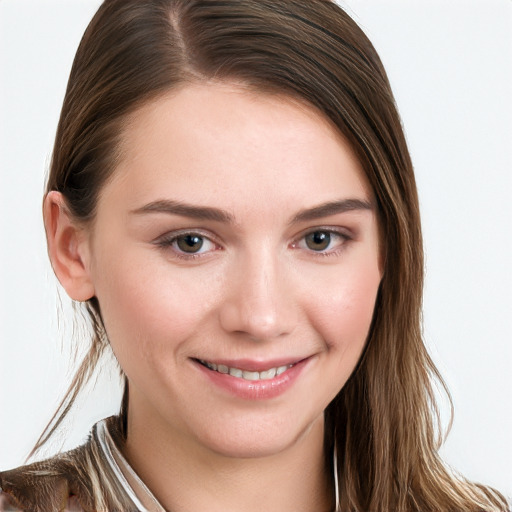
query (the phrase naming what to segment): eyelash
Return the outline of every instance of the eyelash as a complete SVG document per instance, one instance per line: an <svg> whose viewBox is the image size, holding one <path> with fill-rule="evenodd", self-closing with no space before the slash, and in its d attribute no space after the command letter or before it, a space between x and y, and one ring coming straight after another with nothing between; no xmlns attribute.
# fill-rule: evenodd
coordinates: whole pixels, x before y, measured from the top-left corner
<svg viewBox="0 0 512 512"><path fill-rule="evenodd" d="M345 249L345 245L352 240L352 237L348 235L346 231L344 230L328 227L316 227L318 228L311 229L301 235L298 241L293 243L291 247L300 249L299 244L306 240L307 236L317 233L325 233L339 238L339 245L333 249L328 250L316 251L315 250L306 248L305 250L315 257L326 257L337 256Z"/></svg>
<svg viewBox="0 0 512 512"><path fill-rule="evenodd" d="M204 257L214 251L208 251L188 254L173 246L180 238L188 236L196 236L218 247L219 245L213 240L211 236L199 231L182 231L169 233L159 238L154 242L159 248L166 249L172 248L175 257L182 260L189 261ZM306 236L316 233L325 233L330 235L334 235L340 239L339 246L334 249L318 251L311 249L303 248L314 257L326 257L339 255L344 249L346 244L352 240L352 237L347 234L345 230L338 229L327 227L320 227L311 229L304 233L294 242L290 245L294 249L300 249L299 244L306 240Z"/></svg>
<svg viewBox="0 0 512 512"><path fill-rule="evenodd" d="M218 244L213 240L211 236L199 231L182 231L176 232L169 233L157 239L154 243L159 247L163 249L167 249L171 248L176 258L189 261L203 257L212 251L197 253L188 253L181 251L173 246L180 238L188 236L196 236L204 240L208 240L212 245L218 246Z"/></svg>

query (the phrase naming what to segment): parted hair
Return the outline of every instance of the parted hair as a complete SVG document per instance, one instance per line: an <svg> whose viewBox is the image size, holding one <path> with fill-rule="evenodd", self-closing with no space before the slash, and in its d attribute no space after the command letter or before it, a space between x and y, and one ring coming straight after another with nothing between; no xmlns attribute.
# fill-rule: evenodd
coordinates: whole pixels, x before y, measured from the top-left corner
<svg viewBox="0 0 512 512"><path fill-rule="evenodd" d="M384 68L370 40L342 8L327 0L105 0L86 30L73 63L56 137L46 192L61 191L75 220L87 224L94 220L98 194L114 172L122 153L122 135L128 117L144 104L183 84L214 81L236 81L258 92L283 95L312 105L347 139L362 164L376 200L382 243L383 274L367 343L356 370L326 410L326 452L337 446L340 510L347 512L390 511L399 512L508 511L506 499L494 490L454 475L438 456L442 435L434 390L436 381L448 392L423 342L421 324L424 264L418 201L413 169L396 105ZM90 347L64 399L36 445L35 452L55 433L109 345L101 317L101 304L94 298L83 304L91 318L94 333ZM121 418L126 415L129 393L126 380ZM104 492L99 486L91 494Z"/></svg>

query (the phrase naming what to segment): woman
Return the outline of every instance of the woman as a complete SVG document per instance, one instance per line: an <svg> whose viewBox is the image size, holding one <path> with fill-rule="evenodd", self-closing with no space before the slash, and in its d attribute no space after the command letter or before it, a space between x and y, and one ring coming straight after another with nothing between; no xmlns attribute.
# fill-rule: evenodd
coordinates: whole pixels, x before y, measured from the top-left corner
<svg viewBox="0 0 512 512"><path fill-rule="evenodd" d="M86 303L97 336L57 417L36 446L41 447L63 418L105 348L110 344L125 375L125 393L120 415L97 425L88 444L42 463L1 474L2 500L24 510L48 510L77 507L87 510L506 510L507 504L497 492L455 479L439 460L433 423L431 378L440 378L423 345L419 326L423 267L417 198L411 163L385 73L369 41L347 15L331 2L236 2L106 1L90 24L76 56L59 125L44 208L49 251L55 273L72 299Z"/></svg>

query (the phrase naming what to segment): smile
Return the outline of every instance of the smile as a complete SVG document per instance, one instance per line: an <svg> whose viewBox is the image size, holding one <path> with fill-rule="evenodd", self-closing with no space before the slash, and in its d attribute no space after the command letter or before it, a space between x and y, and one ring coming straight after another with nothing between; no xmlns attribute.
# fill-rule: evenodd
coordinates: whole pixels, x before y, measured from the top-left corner
<svg viewBox="0 0 512 512"><path fill-rule="evenodd" d="M218 360L214 362L197 358L193 359L195 366L205 378L207 382L214 385L214 389L219 389L223 393L227 392L231 396L246 400L263 400L274 399L288 391L313 362L315 357L292 357L264 361L247 359L231 360Z"/></svg>
<svg viewBox="0 0 512 512"><path fill-rule="evenodd" d="M292 364L284 365L261 371L254 371L244 370L239 368L231 367L221 364L212 363L204 360L198 360L202 365L213 371L223 374L228 374L233 377L240 378L250 381L267 380L272 379L282 374L295 365Z"/></svg>

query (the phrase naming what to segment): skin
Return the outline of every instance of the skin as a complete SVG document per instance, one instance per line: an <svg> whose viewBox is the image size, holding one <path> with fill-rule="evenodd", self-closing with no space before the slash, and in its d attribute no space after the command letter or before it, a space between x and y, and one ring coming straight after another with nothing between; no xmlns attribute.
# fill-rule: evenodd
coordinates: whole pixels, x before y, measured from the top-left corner
<svg viewBox="0 0 512 512"><path fill-rule="evenodd" d="M370 190L361 167L346 141L314 109L280 96L257 93L234 83L193 84L171 92L133 112L124 130L121 162L99 197L96 220L89 226L80 226L67 215L63 198L56 192L49 193L44 206L50 253L56 274L72 298L82 300L97 296L112 348L129 381L128 436L124 454L164 507L174 512L196 510L295 511L328 510L333 506L332 482L325 469L323 449L324 410L346 382L361 355L368 334L380 280L378 221ZM215 384L197 360L243 360L264 366L268 360L304 361L297 377L280 395L264 399L241 397ZM229 219L192 217L181 212L161 211L162 201L221 209ZM189 256L181 251L187 232L199 237L203 244L197 253ZM355 209L318 211L318 205L357 199ZM325 247L305 236L314 232L330 239Z"/></svg>

